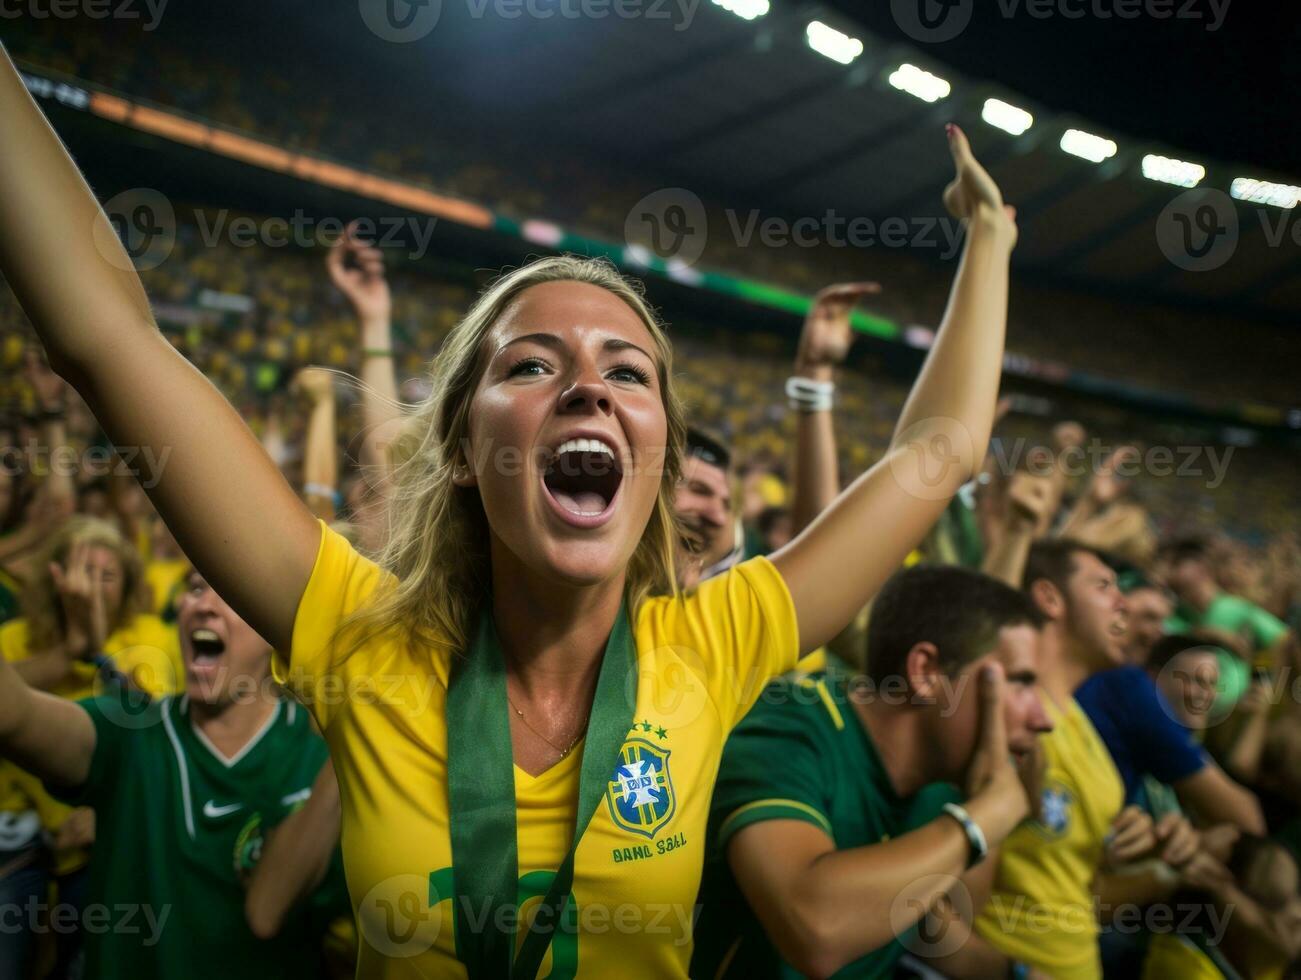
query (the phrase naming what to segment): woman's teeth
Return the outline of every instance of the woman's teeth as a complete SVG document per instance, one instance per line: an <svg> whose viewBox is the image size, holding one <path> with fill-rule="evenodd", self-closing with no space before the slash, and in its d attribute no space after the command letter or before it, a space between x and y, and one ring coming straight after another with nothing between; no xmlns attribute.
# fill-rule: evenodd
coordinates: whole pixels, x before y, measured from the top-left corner
<svg viewBox="0 0 1301 980"><path fill-rule="evenodd" d="M594 439L570 439L554 450L554 455L557 457L567 452L580 452L603 453L613 459L615 455L613 449L600 440Z"/></svg>
<svg viewBox="0 0 1301 980"><path fill-rule="evenodd" d="M213 657L220 656L224 651L224 642L218 634L208 628L197 628L190 633L191 646L196 657Z"/></svg>

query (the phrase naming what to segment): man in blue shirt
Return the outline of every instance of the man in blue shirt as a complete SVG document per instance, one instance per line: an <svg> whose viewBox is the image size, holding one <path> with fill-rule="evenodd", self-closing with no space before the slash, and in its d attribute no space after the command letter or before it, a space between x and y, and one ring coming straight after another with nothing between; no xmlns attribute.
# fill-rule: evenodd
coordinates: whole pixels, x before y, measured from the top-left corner
<svg viewBox="0 0 1301 980"><path fill-rule="evenodd" d="M1253 794L1230 778L1203 749L1186 723L1196 721L1197 711L1176 710L1157 687L1157 677L1171 681L1171 690L1186 692L1177 708L1186 709L1196 705L1195 688L1205 678L1214 686L1215 650L1192 637L1178 635L1163 637L1152 650L1146 667L1123 666L1094 675L1076 690L1076 697L1106 745L1124 781L1127 802L1135 802L1146 775L1172 787L1181 805L1196 814L1203 825L1230 823L1249 833L1264 834L1264 822L1259 803Z"/></svg>

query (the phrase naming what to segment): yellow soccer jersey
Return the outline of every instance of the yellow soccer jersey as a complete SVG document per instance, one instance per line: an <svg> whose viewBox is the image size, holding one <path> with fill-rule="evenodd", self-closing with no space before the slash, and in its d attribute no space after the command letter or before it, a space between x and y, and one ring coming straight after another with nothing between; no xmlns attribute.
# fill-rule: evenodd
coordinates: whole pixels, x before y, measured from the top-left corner
<svg viewBox="0 0 1301 980"><path fill-rule="evenodd" d="M538 974L556 980L574 977L666 978L687 976L695 902L702 869L709 804L725 738L773 676L793 667L799 647L794 608L780 573L764 558L754 558L701 585L696 593L681 600L654 597L641 606L632 624L639 665L635 720L621 751L625 766L653 779L661 791L651 803L641 800L612 778L576 853L572 900L577 910L578 933L558 932ZM383 581L383 571L322 524L322 541L313 572L297 612L287 682L314 714L328 742L341 788L344 865L361 935L358 976L391 980L466 975L455 955L445 709L451 650L447 647L414 650L389 639L370 643L343 657L330 643L339 621L361 605ZM536 778L515 767L520 897L544 894L567 849L576 814L581 755L577 750Z"/></svg>
<svg viewBox="0 0 1301 980"><path fill-rule="evenodd" d="M187 574L192 566L187 559L160 559L146 562L144 566L144 576L152 592L152 600L151 611L156 615L161 616L166 613L185 580Z"/></svg>
<svg viewBox="0 0 1301 980"><path fill-rule="evenodd" d="M1123 784L1104 744L1078 703L1073 698L1063 713L1045 698L1045 705L1055 729L1040 738L1046 757L1040 819L1022 823L1003 844L991 897L975 924L980 935L1010 957L1039 968L1058 980L1098 980L1102 977L1092 883L1103 856L1104 841L1124 802Z"/></svg>
<svg viewBox="0 0 1301 980"><path fill-rule="evenodd" d="M129 676L138 687L153 695L177 693L185 684L177 630L154 615L142 614L136 616L107 638L104 650L116 669ZM93 664L77 661L66 679L50 691L55 695L75 700L99 694L98 673ZM10 662L18 662L30 658L28 622L24 619L17 619L0 626L0 655Z"/></svg>

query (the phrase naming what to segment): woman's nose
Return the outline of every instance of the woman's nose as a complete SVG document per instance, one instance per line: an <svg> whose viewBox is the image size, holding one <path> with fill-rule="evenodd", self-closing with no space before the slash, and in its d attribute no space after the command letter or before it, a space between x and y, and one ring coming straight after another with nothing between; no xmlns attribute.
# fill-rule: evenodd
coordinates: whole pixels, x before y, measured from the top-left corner
<svg viewBox="0 0 1301 980"><path fill-rule="evenodd" d="M597 376L585 376L575 380L561 395L560 408L563 412L572 412L583 413L595 411L604 414L610 414L612 408L608 386Z"/></svg>

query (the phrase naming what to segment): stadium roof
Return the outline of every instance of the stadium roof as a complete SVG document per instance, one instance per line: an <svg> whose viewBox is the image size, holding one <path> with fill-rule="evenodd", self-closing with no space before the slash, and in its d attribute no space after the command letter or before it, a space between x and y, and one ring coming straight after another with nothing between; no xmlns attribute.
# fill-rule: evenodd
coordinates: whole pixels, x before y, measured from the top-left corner
<svg viewBox="0 0 1301 980"><path fill-rule="evenodd" d="M502 132L537 141L540 159L548 146L577 147L608 166L688 189L729 208L817 219L920 219L942 215L940 193L951 175L941 124L958 121L1020 215L1019 273L1081 288L1290 323L1301 320L1301 209L1230 199L1238 177L1274 181L1285 198L1301 176L1207 154L1207 139L1192 147L1154 141L1150 132L1117 131L1089 115L1068 114L1003 85L957 71L941 57L959 44L925 44L900 26L900 10L926 0L884 0L853 14L824 5L773 0L767 14L748 20L728 11L767 0L423 0L366 0L336 5L289 0L270 6L237 0L219 6L175 2L157 32L229 51L236 65L264 57L314 71L313 86L369 91L382 121L384 100L394 99L475 127L487 142ZM1162 124L1162 105L1207 104L1213 73L1199 60L1181 72L1202 81L1135 92L1127 119L1152 118L1152 131L1180 131ZM966 31L985 55L980 68L993 71L999 50L1012 62L1041 65L1053 55L1000 22L1001 48L991 48L986 3ZM846 65L816 52L805 39L815 19L861 39L863 49ZM905 63L947 82L949 93L931 104L890 84ZM1205 175L1191 191L1143 176L1145 156L1170 169L1180 160L1204 166ZM1115 154L1096 163L1065 152L1059 142L1069 128L1115 141ZM1031 128L1016 136L981 120L987 99L998 99L1033 114ZM1260 89L1265 75L1220 86L1256 106L1291 94ZM1176 6L1239 25L1247 15L1204 0L1178 0ZM1281 133L1269 143L1269 157L1286 165L1299 159L1296 134ZM1053 77L1041 86L1064 102L1091 83ZM1047 0L1067 12L1085 4L1160 4L1171 0ZM1152 72L1169 83L1173 69L1168 50L1152 50ZM414 34L375 23L399 8L413 20ZM1102 79L1119 51L1103 46L1094 54L1093 74ZM1064 73L1079 74L1079 41L1071 51L1062 45ZM970 12L975 0L950 0L942 9ZM1239 39L1233 48L1239 59L1256 53ZM999 10L1017 9L1012 0L998 0Z"/></svg>
<svg viewBox="0 0 1301 980"><path fill-rule="evenodd" d="M806 42L806 25L821 18L850 32L853 22L825 7L775 5L763 18L745 20L703 1L685 29L675 0L663 0L661 19L643 17L493 19L488 25L446 0L438 27L416 45L385 45L395 65L415 55L426 80L493 126L578 145L619 164L636 165L731 206L802 216L920 217L943 214L939 193L952 175L940 128L948 119L959 122L1019 213L1022 236L1017 258L1021 271L1093 289L1129 293L1272 319L1301 320L1301 211L1229 199L1236 177L1301 184L1301 174L1270 173L1241 160L1215 160L1054 110L1006 88L958 73L921 50L858 32L864 51L846 66L817 53ZM1206 175L1192 191L1144 177L1142 160L1148 155L1203 164ZM914 65L950 83L950 95L931 104L892 86L888 79L902 63ZM1069 154L1058 143L1071 128L1108 137L1118 146L1114 156L1097 164ZM982 106L991 97L1031 111L1032 128L1016 137L981 120ZM534 7L562 7L560 0L535 0Z"/></svg>

